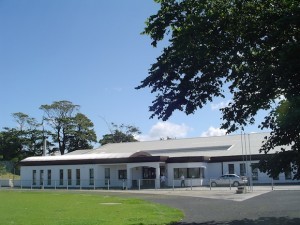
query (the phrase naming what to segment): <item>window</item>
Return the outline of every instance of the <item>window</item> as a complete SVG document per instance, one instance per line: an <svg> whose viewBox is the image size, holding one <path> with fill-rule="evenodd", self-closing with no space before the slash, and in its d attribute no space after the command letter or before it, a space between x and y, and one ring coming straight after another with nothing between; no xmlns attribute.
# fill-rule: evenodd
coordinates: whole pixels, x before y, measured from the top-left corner
<svg viewBox="0 0 300 225"><path fill-rule="evenodd" d="M143 173L142 171L143 175L142 178L145 179L156 179L156 169L151 167L143 167Z"/></svg>
<svg viewBox="0 0 300 225"><path fill-rule="evenodd" d="M240 163L240 176L245 176L246 174L246 168L245 163Z"/></svg>
<svg viewBox="0 0 300 225"><path fill-rule="evenodd" d="M67 170L68 181L68 185L72 185L72 170L70 169Z"/></svg>
<svg viewBox="0 0 300 225"><path fill-rule="evenodd" d="M51 185L51 170L48 170L47 173L47 185Z"/></svg>
<svg viewBox="0 0 300 225"><path fill-rule="evenodd" d="M118 174L119 179L127 179L127 170L120 170L119 169Z"/></svg>
<svg viewBox="0 0 300 225"><path fill-rule="evenodd" d="M200 168L188 168L187 173L188 171L188 178L200 178Z"/></svg>
<svg viewBox="0 0 300 225"><path fill-rule="evenodd" d="M105 185L107 185L110 179L110 168L105 168Z"/></svg>
<svg viewBox="0 0 300 225"><path fill-rule="evenodd" d="M40 170L40 185L43 185L44 179L44 171L42 170Z"/></svg>
<svg viewBox="0 0 300 225"><path fill-rule="evenodd" d="M180 178L182 174L186 179L187 177L187 168L174 168L174 179L180 179Z"/></svg>
<svg viewBox="0 0 300 225"><path fill-rule="evenodd" d="M76 169L76 185L80 185L80 169Z"/></svg>
<svg viewBox="0 0 300 225"><path fill-rule="evenodd" d="M91 168L89 170L89 183L90 185L94 185L94 170L95 169Z"/></svg>
<svg viewBox="0 0 300 225"><path fill-rule="evenodd" d="M60 169L59 174L59 185L63 185L63 178L64 180L63 173L63 169Z"/></svg>
<svg viewBox="0 0 300 225"><path fill-rule="evenodd" d="M32 185L36 185L36 170L33 170L32 175Z"/></svg>
<svg viewBox="0 0 300 225"><path fill-rule="evenodd" d="M234 164L228 164L228 173L230 174L234 174L235 172L234 168Z"/></svg>
<svg viewBox="0 0 300 225"><path fill-rule="evenodd" d="M286 171L285 174L285 180L291 180L292 178L292 176L291 171Z"/></svg>
<svg viewBox="0 0 300 225"><path fill-rule="evenodd" d="M204 175L204 168L200 167L195 167L197 168L174 168L174 179L180 179L181 175L184 175L185 178L205 178Z"/></svg>
<svg viewBox="0 0 300 225"><path fill-rule="evenodd" d="M252 171L252 179L253 181L257 181L258 179L258 164L256 163L251 165Z"/></svg>

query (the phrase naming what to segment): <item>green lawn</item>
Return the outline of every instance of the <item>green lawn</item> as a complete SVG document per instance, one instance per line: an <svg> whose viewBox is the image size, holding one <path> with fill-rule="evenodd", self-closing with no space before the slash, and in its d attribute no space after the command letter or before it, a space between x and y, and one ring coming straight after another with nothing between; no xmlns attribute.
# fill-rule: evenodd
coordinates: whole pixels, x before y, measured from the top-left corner
<svg viewBox="0 0 300 225"><path fill-rule="evenodd" d="M14 191L0 190L0 225L8 225L12 224L17 225L97 225L125 225L129 224L136 225L153 225L172 224L172 222L179 221L183 216L181 211L161 205L148 202L143 200L130 198L123 198L106 195L103 193L95 193L79 192L68 193L60 191Z"/></svg>

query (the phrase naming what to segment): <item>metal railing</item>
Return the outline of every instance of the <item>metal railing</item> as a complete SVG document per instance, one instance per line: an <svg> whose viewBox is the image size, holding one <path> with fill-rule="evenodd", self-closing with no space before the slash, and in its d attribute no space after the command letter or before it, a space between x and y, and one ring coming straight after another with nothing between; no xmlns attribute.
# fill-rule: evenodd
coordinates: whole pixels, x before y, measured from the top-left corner
<svg viewBox="0 0 300 225"><path fill-rule="evenodd" d="M32 189L100 189L109 190L114 189L123 190L132 189L136 190L153 189L168 189L177 190L181 189L190 190L196 189L194 190L220 190L220 186L224 190L232 190L232 188L237 188L232 185L232 181L228 181L228 184L218 185L215 187L211 185L214 179L185 179L183 183L180 179L169 180L164 183L161 182L160 179L134 179L130 180L124 179L82 179L78 180L74 179L70 180L65 179L61 180L24 180L4 179L0 179L0 188L9 188ZM300 185L299 182L282 183L272 179L265 179L262 183L254 182L252 185L248 184L243 184L249 191L253 191L253 186L256 187L257 186L264 187L270 190L279 189L287 185Z"/></svg>
<svg viewBox="0 0 300 225"><path fill-rule="evenodd" d="M123 179L63 179L47 180L49 179L41 180L26 180L22 179L18 180L10 179L0 179L0 188L3 187L15 188L44 189L48 188L55 189L108 189L123 189L121 190L130 189L134 189L138 190L145 189L161 189L172 188L172 189L185 187L184 188L190 187L191 189L195 186L201 186L203 182L196 182L195 179L187 179L184 181L184 185L182 185L180 180L176 180L161 182L160 179L133 179L131 180Z"/></svg>

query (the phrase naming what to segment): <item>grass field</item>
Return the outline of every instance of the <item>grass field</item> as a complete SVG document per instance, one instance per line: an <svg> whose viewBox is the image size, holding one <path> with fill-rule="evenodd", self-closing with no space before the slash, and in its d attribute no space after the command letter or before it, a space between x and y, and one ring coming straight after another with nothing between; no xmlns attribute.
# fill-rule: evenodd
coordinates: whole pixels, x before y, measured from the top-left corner
<svg viewBox="0 0 300 225"><path fill-rule="evenodd" d="M161 205L152 203L138 199L128 198L122 198L105 195L105 193L97 193L77 192L69 193L58 191L16 191L0 190L0 225L8 225L12 224L17 225L125 225L129 224L136 225L153 225L172 224L172 222L179 221L183 216L181 211Z"/></svg>

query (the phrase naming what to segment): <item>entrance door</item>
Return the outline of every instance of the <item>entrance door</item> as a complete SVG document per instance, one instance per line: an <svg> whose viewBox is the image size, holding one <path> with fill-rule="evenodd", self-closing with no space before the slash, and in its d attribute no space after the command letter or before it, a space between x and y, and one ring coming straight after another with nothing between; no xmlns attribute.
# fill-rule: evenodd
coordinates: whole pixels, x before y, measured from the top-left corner
<svg viewBox="0 0 300 225"><path fill-rule="evenodd" d="M155 188L156 171L156 169L151 167L143 167L143 185L141 185L145 188Z"/></svg>
<svg viewBox="0 0 300 225"><path fill-rule="evenodd" d="M165 166L160 166L160 176L165 175L166 177L166 170Z"/></svg>

